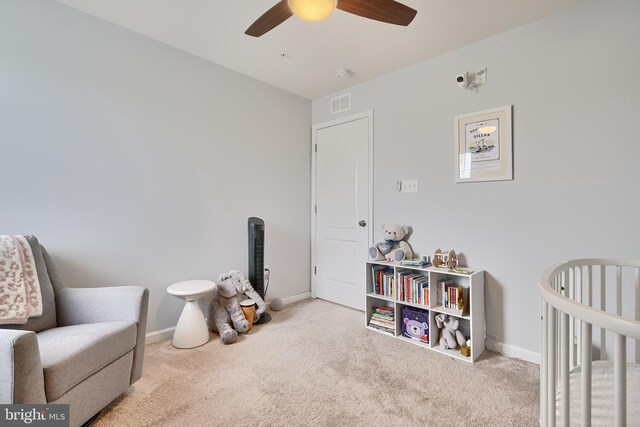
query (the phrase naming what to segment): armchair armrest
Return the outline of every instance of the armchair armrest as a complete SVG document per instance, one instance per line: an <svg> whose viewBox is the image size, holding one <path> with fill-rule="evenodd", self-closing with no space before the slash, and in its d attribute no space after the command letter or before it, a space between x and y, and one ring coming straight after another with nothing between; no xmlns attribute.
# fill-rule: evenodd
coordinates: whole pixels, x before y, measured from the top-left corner
<svg viewBox="0 0 640 427"><path fill-rule="evenodd" d="M144 353L145 338L149 293L148 289L137 286L123 286L121 287L87 288L65 288L56 294L57 319L59 326L63 326L114 321L131 321L137 323L137 339L134 353L133 368L130 381L130 385L141 377Z"/></svg>
<svg viewBox="0 0 640 427"><path fill-rule="evenodd" d="M41 364L38 342L35 333L31 331L8 330L0 329L0 404L7 404L42 404L46 403L44 384L44 376Z"/></svg>

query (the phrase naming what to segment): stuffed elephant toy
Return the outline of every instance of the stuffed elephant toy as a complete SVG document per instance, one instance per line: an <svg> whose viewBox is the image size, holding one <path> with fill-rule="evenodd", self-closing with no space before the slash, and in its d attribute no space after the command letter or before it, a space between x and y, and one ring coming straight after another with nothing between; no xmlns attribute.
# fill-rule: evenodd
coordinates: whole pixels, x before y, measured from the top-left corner
<svg viewBox="0 0 640 427"><path fill-rule="evenodd" d="M458 319L441 313L435 316L437 326L440 330L440 339L439 344L444 349L454 349L460 346L466 345L466 341L463 335L459 329L459 321Z"/></svg>
<svg viewBox="0 0 640 427"><path fill-rule="evenodd" d="M242 272L237 270L233 270L219 277L229 280L233 283L237 291L239 297L245 296L255 302L257 306L254 317L254 323L258 321L260 317L266 310L266 305L264 301L256 291L255 291L250 282Z"/></svg>
<svg viewBox="0 0 640 427"><path fill-rule="evenodd" d="M250 325L244 315L237 297L238 292L234 284L229 275L221 275L218 279L217 286L217 290L209 307L209 318L210 328L219 333L222 343L227 344L236 342L238 338L238 333L246 333L249 329Z"/></svg>

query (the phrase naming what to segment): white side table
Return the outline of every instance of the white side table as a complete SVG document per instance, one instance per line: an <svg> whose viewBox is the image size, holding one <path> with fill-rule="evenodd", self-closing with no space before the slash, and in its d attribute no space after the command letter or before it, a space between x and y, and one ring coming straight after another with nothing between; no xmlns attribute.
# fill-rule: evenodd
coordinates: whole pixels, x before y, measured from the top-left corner
<svg viewBox="0 0 640 427"><path fill-rule="evenodd" d="M198 304L198 300L214 290L216 283L208 280L191 280L176 283L171 285L167 288L167 292L173 296L186 300L185 306L180 317L173 335L172 346L179 348L192 348L200 346L208 342L209 338L209 331L203 314Z"/></svg>

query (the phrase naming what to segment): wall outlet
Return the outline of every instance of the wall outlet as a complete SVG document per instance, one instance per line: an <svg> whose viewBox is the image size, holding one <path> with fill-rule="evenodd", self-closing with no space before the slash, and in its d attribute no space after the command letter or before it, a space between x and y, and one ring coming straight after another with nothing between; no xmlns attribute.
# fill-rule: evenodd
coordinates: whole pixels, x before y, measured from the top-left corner
<svg viewBox="0 0 640 427"><path fill-rule="evenodd" d="M475 85L481 85L486 83L487 72L487 68L486 67L484 68L476 71L474 81Z"/></svg>
<svg viewBox="0 0 640 427"><path fill-rule="evenodd" d="M264 279L267 280L269 279L270 273L270 267L267 265L265 265L264 268Z"/></svg>
<svg viewBox="0 0 640 427"><path fill-rule="evenodd" d="M398 183L400 183L399 187L399 191L405 193L414 193L418 191L418 181L416 180L403 180Z"/></svg>

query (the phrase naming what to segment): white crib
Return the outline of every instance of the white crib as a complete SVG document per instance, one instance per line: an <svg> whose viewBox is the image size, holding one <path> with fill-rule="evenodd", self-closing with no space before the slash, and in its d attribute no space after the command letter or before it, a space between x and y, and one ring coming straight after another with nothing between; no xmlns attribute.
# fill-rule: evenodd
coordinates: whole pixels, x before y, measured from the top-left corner
<svg viewBox="0 0 640 427"><path fill-rule="evenodd" d="M542 298L541 311L542 325L541 329L540 412L542 426L615 426L640 425L640 261L608 259L583 259L559 263L549 268L543 275L539 285ZM632 343L628 348L627 341Z"/></svg>

